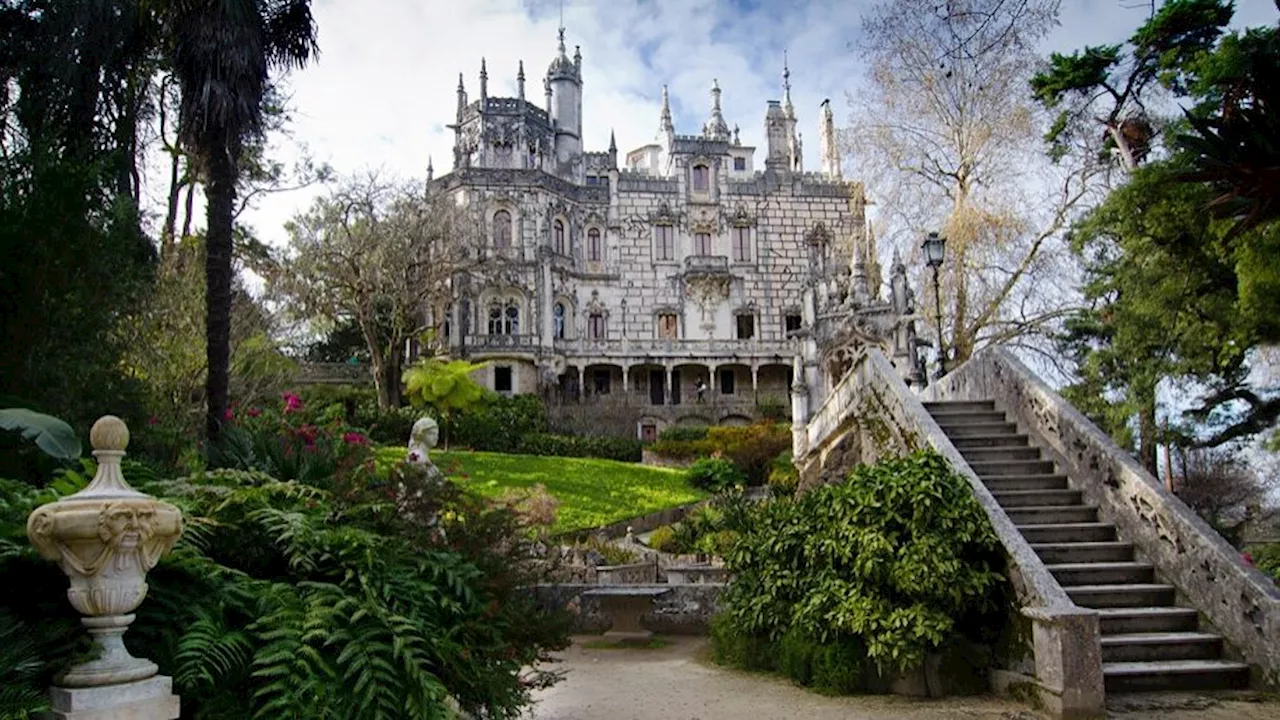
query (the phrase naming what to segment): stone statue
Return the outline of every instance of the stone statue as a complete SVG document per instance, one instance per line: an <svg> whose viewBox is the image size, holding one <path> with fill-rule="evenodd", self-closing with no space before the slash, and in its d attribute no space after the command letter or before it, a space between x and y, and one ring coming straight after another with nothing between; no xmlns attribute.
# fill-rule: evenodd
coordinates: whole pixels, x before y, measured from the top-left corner
<svg viewBox="0 0 1280 720"><path fill-rule="evenodd" d="M435 420L429 417L423 417L416 421L411 430L408 446L407 462L414 464L432 465L429 455L429 450L437 445L439 440L439 425Z"/></svg>

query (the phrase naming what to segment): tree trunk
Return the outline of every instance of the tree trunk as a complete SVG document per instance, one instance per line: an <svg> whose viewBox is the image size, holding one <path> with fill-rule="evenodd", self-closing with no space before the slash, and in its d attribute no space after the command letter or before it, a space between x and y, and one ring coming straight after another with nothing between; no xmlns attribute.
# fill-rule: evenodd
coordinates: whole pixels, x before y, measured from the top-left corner
<svg viewBox="0 0 1280 720"><path fill-rule="evenodd" d="M181 155L176 150L171 154L170 165L170 178L166 212L161 234L161 259L162 263L170 259L175 239L178 209L180 201L182 187L180 171Z"/></svg>
<svg viewBox="0 0 1280 720"><path fill-rule="evenodd" d="M217 440L228 407L231 309L232 301L232 274L233 213L236 178L235 154L232 148L224 146L214 150L208 160L206 255L206 341L207 366L206 395L207 406L206 431L209 442Z"/></svg>
<svg viewBox="0 0 1280 720"><path fill-rule="evenodd" d="M1157 464L1158 432L1156 420L1156 394L1154 384L1148 386L1144 383L1143 387L1138 388L1137 394L1139 421L1139 438L1138 459L1142 466L1155 476L1159 476Z"/></svg>
<svg viewBox="0 0 1280 720"><path fill-rule="evenodd" d="M384 357L384 368L383 381L386 387L386 395L389 408L399 408L402 404L402 383L401 379L402 371L402 354L394 349Z"/></svg>

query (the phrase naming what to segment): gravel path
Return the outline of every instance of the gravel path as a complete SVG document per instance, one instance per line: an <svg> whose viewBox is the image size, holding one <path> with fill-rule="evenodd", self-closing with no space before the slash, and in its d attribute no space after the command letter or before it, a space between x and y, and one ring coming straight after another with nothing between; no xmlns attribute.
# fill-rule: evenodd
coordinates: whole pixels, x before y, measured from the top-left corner
<svg viewBox="0 0 1280 720"><path fill-rule="evenodd" d="M566 680L537 694L530 720L842 720L1038 720L1041 716L1018 703L992 697L921 700L890 696L827 697L799 688L780 678L719 668L706 662L706 638L667 638L668 646L657 649L585 649L578 643L598 639L586 637L560 655L563 661L556 669L567 671ZM1116 704L1110 716L1123 720L1280 720L1280 704L1230 700L1183 695L1171 697L1147 696Z"/></svg>

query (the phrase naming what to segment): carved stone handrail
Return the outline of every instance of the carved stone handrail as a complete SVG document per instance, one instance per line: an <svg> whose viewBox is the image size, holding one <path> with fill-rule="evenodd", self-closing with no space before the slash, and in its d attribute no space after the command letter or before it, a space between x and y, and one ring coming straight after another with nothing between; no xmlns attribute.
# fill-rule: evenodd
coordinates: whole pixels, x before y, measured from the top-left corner
<svg viewBox="0 0 1280 720"><path fill-rule="evenodd" d="M1133 544L1181 594L1204 615L1246 661L1261 671L1263 682L1280 685L1280 589L1261 572L1245 563L1241 554L1098 427L1056 393L1010 352L998 347L985 349L934 385L936 396L949 399L995 399L998 408L1010 414L1024 431L1036 439L1058 465L1067 470L1073 488L1081 491L1088 503L1097 505L1104 520L1116 525L1122 537Z"/></svg>

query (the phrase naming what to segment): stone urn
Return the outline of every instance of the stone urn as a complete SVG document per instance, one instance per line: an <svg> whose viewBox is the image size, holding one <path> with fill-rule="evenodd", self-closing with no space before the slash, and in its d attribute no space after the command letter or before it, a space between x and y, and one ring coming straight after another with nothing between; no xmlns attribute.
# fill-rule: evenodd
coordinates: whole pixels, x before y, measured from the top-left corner
<svg viewBox="0 0 1280 720"><path fill-rule="evenodd" d="M155 663L129 655L122 638L147 592L146 574L173 546L183 530L179 509L131 488L123 478L120 464L130 436L126 424L115 416L103 416L93 425L89 436L99 468L90 484L79 492L36 509L27 520L27 535L44 558L57 562L71 580L67 595L102 652L96 659L73 667L59 682L62 687L73 688L121 684L150 678L159 671Z"/></svg>

